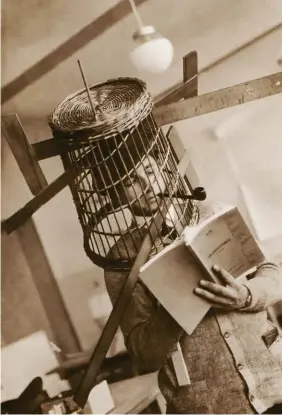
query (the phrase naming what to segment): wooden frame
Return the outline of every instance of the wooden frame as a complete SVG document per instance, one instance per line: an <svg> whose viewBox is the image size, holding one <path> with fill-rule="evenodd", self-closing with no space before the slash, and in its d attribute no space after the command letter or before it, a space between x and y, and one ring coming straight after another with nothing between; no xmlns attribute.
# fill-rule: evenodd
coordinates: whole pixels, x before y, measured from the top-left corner
<svg viewBox="0 0 282 415"><path fill-rule="evenodd" d="M162 99L153 111L156 122L160 126L221 110L234 106L250 102L277 94L282 92L282 72L277 73L199 96L195 96L189 99L197 89L197 73L191 76L191 68L197 71L197 66L195 63L196 52L192 52L183 59L191 59L192 63L186 75L191 77L183 83L182 87ZM40 208L56 195L60 191L67 186L70 179L69 172L65 172L49 185L42 187L39 193L23 207L10 217L2 222L2 229L8 234L18 228ZM38 171L36 164L40 160L59 155L59 151L53 138L33 144L28 152L32 167ZM16 114L11 114L3 118L2 123L2 131L9 144L13 146L12 150L18 162L22 163L15 149L11 137L13 137L17 128L16 123L20 124ZM161 103L167 102L167 104L158 106ZM22 137L19 132L18 137ZM21 171L26 175L26 171Z"/></svg>
<svg viewBox="0 0 282 415"><path fill-rule="evenodd" d="M154 111L154 116L157 124L161 126L188 119L194 117L225 109L234 106L254 101L259 99L268 97L282 92L282 71L274 74L246 82L205 94L186 100L172 103L168 105L157 107Z"/></svg>
<svg viewBox="0 0 282 415"><path fill-rule="evenodd" d="M156 108L152 111L156 121L159 126L170 124L182 120L246 103L282 92L282 72L277 73L213 92L198 96L198 77L197 54L194 50L183 58L183 85L171 91L156 102ZM50 200L62 189L67 186L71 177L68 171L64 173L52 183L48 185L39 165L39 160L60 155L53 138L31 145L26 138L16 114L13 114L3 118L2 125L2 130L12 150L24 176L31 190L36 196L22 208L9 218L2 222L2 229L7 233L11 233L24 225L38 209ZM77 402L83 403L92 387L99 365L107 353L106 345L110 344L119 323L118 319L111 313L109 320L91 358L91 362L77 393ZM178 153L183 151L179 145L179 139L173 129L172 140L173 147L178 145ZM133 267L138 267L138 261Z"/></svg>
<svg viewBox="0 0 282 415"><path fill-rule="evenodd" d="M32 217L28 215L27 219L20 224L23 226L16 226L14 229L17 233L18 238L27 262L31 270L34 282L43 305L45 309L57 344L65 353L81 350L78 339L64 304L56 281L54 277ZM21 124L17 116L13 114L2 118L2 133L9 145L30 190L33 195L38 195L48 187L47 181L37 159L33 149L28 140Z"/></svg>

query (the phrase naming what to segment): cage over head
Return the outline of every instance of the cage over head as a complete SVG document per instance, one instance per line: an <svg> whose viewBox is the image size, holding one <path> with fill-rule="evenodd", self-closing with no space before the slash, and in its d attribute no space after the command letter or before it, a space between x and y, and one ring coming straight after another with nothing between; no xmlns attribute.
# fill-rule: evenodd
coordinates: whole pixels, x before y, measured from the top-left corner
<svg viewBox="0 0 282 415"><path fill-rule="evenodd" d="M91 98L95 108L95 117L85 89L68 96L54 111L50 117L49 123L59 146L64 167L72 172L70 187L84 235L84 248L91 261L104 268L130 268L138 252L146 231L163 203L168 205L163 227L154 243L152 255L163 248L169 241L182 233L184 227L197 221L197 209L193 201L180 197L191 193L189 182L180 176L176 155L168 139L156 124L152 114L153 101L143 81L133 78L117 78L90 87Z"/></svg>

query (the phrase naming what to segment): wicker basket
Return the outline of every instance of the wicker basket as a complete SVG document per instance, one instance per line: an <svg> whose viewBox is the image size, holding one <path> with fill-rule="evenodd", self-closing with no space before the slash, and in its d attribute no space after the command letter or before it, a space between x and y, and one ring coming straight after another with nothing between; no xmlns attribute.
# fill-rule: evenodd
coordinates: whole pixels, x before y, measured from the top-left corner
<svg viewBox="0 0 282 415"><path fill-rule="evenodd" d="M160 176L167 186L172 179L176 182L174 187L181 190L182 194L190 193L189 184L179 177L175 154L163 132L156 124L152 115L153 101L144 82L134 78L117 78L92 86L90 92L95 109L95 116L85 89L68 96L54 111L48 121L59 146L64 167L73 173L73 180L70 187L84 235L84 248L91 261L104 268L130 268L137 254L146 229L154 218L154 212L148 216L144 214L139 216L133 208L146 195L142 195L133 203L128 203L120 196L125 192L124 182L133 176L144 163L153 160L156 180ZM172 234L179 236L185 225L197 221L197 212L192 201L172 199L173 209L178 212L174 220L164 218L171 226L165 225L166 231L160 234L153 248L152 255L161 249Z"/></svg>

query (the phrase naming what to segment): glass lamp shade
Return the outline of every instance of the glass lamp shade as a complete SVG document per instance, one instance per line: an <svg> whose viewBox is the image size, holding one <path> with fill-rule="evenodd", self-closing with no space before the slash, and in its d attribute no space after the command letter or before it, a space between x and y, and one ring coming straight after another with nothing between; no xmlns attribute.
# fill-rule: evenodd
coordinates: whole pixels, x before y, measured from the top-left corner
<svg viewBox="0 0 282 415"><path fill-rule="evenodd" d="M146 36L142 37L140 36L138 44L131 54L131 60L134 65L141 71L145 71L149 72L158 73L164 72L170 65L172 61L173 57L173 46L171 42L166 38L162 37L154 37Z"/></svg>

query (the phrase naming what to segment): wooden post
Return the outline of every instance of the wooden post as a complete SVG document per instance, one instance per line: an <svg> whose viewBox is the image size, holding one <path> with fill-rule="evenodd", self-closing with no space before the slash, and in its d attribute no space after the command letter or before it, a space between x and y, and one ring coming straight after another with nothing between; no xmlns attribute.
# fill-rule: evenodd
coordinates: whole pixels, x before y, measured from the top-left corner
<svg viewBox="0 0 282 415"><path fill-rule="evenodd" d="M183 82L184 86L183 91L183 98L186 99L193 97L198 95L198 59L197 52L193 51L183 57ZM185 85L187 85L186 89ZM189 87L188 85L189 82Z"/></svg>
<svg viewBox="0 0 282 415"><path fill-rule="evenodd" d="M63 301L56 281L47 258L35 225L31 217L21 226L16 230L17 236L30 269L36 287L42 303L46 311L57 344L65 353L79 351L80 349L79 343ZM12 151L31 192L35 195L39 194L48 184L31 145L28 140L20 122L16 114L12 114L2 117L2 132Z"/></svg>
<svg viewBox="0 0 282 415"><path fill-rule="evenodd" d="M44 187L48 185L47 181L36 158L35 152L28 141L25 133L17 115L18 114L9 114L9 115L2 117L2 122L1 126L2 132L14 156L23 175L32 194L35 195L39 193Z"/></svg>
<svg viewBox="0 0 282 415"><path fill-rule="evenodd" d="M155 106L160 107L185 99L198 95L198 57L196 51L192 51L183 57L183 83L176 88L171 89L166 92L155 98Z"/></svg>

